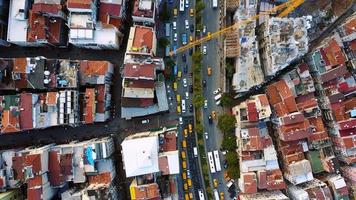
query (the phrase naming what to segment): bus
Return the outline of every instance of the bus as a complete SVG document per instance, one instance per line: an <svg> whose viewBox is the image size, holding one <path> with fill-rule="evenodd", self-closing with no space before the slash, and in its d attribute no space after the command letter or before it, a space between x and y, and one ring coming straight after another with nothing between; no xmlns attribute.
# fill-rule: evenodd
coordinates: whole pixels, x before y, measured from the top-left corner
<svg viewBox="0 0 356 200"><path fill-rule="evenodd" d="M212 152L208 152L208 157L209 161L210 171L211 173L215 173L216 172L214 164L213 153Z"/></svg>
<svg viewBox="0 0 356 200"><path fill-rule="evenodd" d="M166 37L170 37L171 35L170 30L171 28L170 23L166 23L165 26L165 35Z"/></svg>
<svg viewBox="0 0 356 200"><path fill-rule="evenodd" d="M212 7L214 8L217 8L218 6L218 0L212 0L212 5L213 3Z"/></svg>
<svg viewBox="0 0 356 200"><path fill-rule="evenodd" d="M220 162L219 153L216 149L213 153L214 153L215 164L216 170L217 172L221 171L221 166Z"/></svg>
<svg viewBox="0 0 356 200"><path fill-rule="evenodd" d="M214 196L215 200L220 200L219 194L217 190L218 189L214 189Z"/></svg>
<svg viewBox="0 0 356 200"><path fill-rule="evenodd" d="M178 0L180 1L179 6L179 10L180 12L184 12L185 7L184 2L184 0Z"/></svg>

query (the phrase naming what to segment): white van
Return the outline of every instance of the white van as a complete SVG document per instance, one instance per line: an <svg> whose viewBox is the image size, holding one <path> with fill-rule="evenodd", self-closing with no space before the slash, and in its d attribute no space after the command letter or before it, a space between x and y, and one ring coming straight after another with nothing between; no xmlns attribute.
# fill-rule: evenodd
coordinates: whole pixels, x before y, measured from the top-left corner
<svg viewBox="0 0 356 200"><path fill-rule="evenodd" d="M219 94L215 96L214 98L217 102L222 96L222 94Z"/></svg>
<svg viewBox="0 0 356 200"><path fill-rule="evenodd" d="M198 154L197 147L194 147L193 149L194 153L194 157L198 157Z"/></svg>
<svg viewBox="0 0 356 200"><path fill-rule="evenodd" d="M181 100L182 112L185 113L186 109L185 100L183 99Z"/></svg>

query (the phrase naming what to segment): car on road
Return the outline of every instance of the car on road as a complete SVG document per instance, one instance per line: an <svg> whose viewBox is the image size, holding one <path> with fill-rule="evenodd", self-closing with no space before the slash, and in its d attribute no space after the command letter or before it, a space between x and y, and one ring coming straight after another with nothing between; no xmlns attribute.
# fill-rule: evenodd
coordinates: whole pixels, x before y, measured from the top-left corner
<svg viewBox="0 0 356 200"><path fill-rule="evenodd" d="M219 93L220 91L221 93L221 88L217 88L217 89L213 91L214 96L215 95Z"/></svg>
<svg viewBox="0 0 356 200"><path fill-rule="evenodd" d="M182 35L182 44L185 45L187 44L187 35L188 34L184 33Z"/></svg>
<svg viewBox="0 0 356 200"><path fill-rule="evenodd" d="M182 113L181 112L181 107L178 105L176 109L178 114Z"/></svg>
<svg viewBox="0 0 356 200"><path fill-rule="evenodd" d="M192 23L190 26L190 32L193 33L194 31L194 25Z"/></svg>
<svg viewBox="0 0 356 200"><path fill-rule="evenodd" d="M146 120L142 120L142 124L147 124L151 121L148 119L144 119Z"/></svg>
<svg viewBox="0 0 356 200"><path fill-rule="evenodd" d="M208 140L208 132L205 132L204 135L205 135L205 139Z"/></svg>
<svg viewBox="0 0 356 200"><path fill-rule="evenodd" d="M184 137L187 137L188 135L188 129L184 129Z"/></svg>
<svg viewBox="0 0 356 200"><path fill-rule="evenodd" d="M179 117L179 124L182 125L183 123L183 118L181 117Z"/></svg>
<svg viewBox="0 0 356 200"><path fill-rule="evenodd" d="M203 54L206 55L207 53L207 48L204 44L203 49Z"/></svg>
<svg viewBox="0 0 356 200"><path fill-rule="evenodd" d="M184 172L182 173L182 177L185 181L187 177L187 176L186 172ZM187 158L186 157L186 153L187 152L183 151L181 153L183 159Z"/></svg>
<svg viewBox="0 0 356 200"><path fill-rule="evenodd" d="M207 82L205 81L207 80L203 80L202 84L203 82L203 87L206 87Z"/></svg>
<svg viewBox="0 0 356 200"><path fill-rule="evenodd" d="M217 179L213 179L213 183L215 189L216 188L218 187L218 180Z"/></svg>
<svg viewBox="0 0 356 200"><path fill-rule="evenodd" d="M224 159L223 164L224 169L227 169L228 165L227 160L225 160Z"/></svg>
<svg viewBox="0 0 356 200"><path fill-rule="evenodd" d="M230 179L226 186L228 187L226 188L229 188L234 184L235 180L234 179Z"/></svg>
<svg viewBox="0 0 356 200"><path fill-rule="evenodd" d="M178 88L177 83L178 82L174 82L173 85L174 91L177 91L177 86Z"/></svg>
<svg viewBox="0 0 356 200"><path fill-rule="evenodd" d="M187 79L185 78L183 78L183 87L187 87Z"/></svg>
<svg viewBox="0 0 356 200"><path fill-rule="evenodd" d="M192 112L193 112L193 105L191 103L189 106L189 111Z"/></svg>
<svg viewBox="0 0 356 200"><path fill-rule="evenodd" d="M188 101L189 97L189 92L186 92L185 95L185 97Z"/></svg>
<svg viewBox="0 0 356 200"><path fill-rule="evenodd" d="M173 11L174 17L175 19L177 16L178 11L175 7Z"/></svg>
<svg viewBox="0 0 356 200"><path fill-rule="evenodd" d="M190 38L189 41L189 42L193 42L193 36L192 35L188 38Z"/></svg>
<svg viewBox="0 0 356 200"><path fill-rule="evenodd" d="M193 93L193 85L190 85L189 88L189 92L192 93Z"/></svg>
<svg viewBox="0 0 356 200"><path fill-rule="evenodd" d="M188 73L188 66L186 64L183 69L183 71L185 74Z"/></svg>
<svg viewBox="0 0 356 200"><path fill-rule="evenodd" d="M215 119L216 119L216 111L212 111L211 114L212 118Z"/></svg>
<svg viewBox="0 0 356 200"><path fill-rule="evenodd" d="M192 133L193 129L193 125L191 124L188 125L189 133Z"/></svg>
<svg viewBox="0 0 356 200"><path fill-rule="evenodd" d="M210 114L208 117L209 124L212 124L213 122L213 120Z"/></svg>
<svg viewBox="0 0 356 200"><path fill-rule="evenodd" d="M208 100L206 98L204 101L204 109L207 109L208 105Z"/></svg>
<svg viewBox="0 0 356 200"><path fill-rule="evenodd" d="M185 0L185 7L188 8L189 8L189 0Z"/></svg>
<svg viewBox="0 0 356 200"><path fill-rule="evenodd" d="M203 26L203 34L206 34L206 31L207 27L205 26Z"/></svg>
<svg viewBox="0 0 356 200"><path fill-rule="evenodd" d="M190 16L193 17L194 15L194 9L190 9Z"/></svg>
<svg viewBox="0 0 356 200"><path fill-rule="evenodd" d="M189 28L189 22L186 18L185 23L185 27L187 31Z"/></svg>
<svg viewBox="0 0 356 200"><path fill-rule="evenodd" d="M173 30L176 30L177 26L177 25L176 21L173 21L172 25L173 23Z"/></svg>
<svg viewBox="0 0 356 200"><path fill-rule="evenodd" d="M221 97L222 99L222 95L223 94L219 93L213 98L217 101L220 101Z"/></svg>
<svg viewBox="0 0 356 200"><path fill-rule="evenodd" d="M224 192L220 192L220 200L224 200Z"/></svg>
<svg viewBox="0 0 356 200"><path fill-rule="evenodd" d="M193 49L191 47L189 50L189 55L191 56L193 53Z"/></svg>
<svg viewBox="0 0 356 200"><path fill-rule="evenodd" d="M174 38L172 39L176 42L177 42L178 36L178 34L176 33L174 33Z"/></svg>
<svg viewBox="0 0 356 200"><path fill-rule="evenodd" d="M221 100L218 100L216 103L217 107L218 106L221 104Z"/></svg>
<svg viewBox="0 0 356 200"><path fill-rule="evenodd" d="M183 52L182 57L182 61L185 62L187 61L186 56Z"/></svg>
<svg viewBox="0 0 356 200"><path fill-rule="evenodd" d="M187 177L190 178L191 178L190 170L188 168L186 172L187 172Z"/></svg>
<svg viewBox="0 0 356 200"><path fill-rule="evenodd" d="M208 76L211 76L212 74L212 69L213 68L209 67L208 66L207 71Z"/></svg>

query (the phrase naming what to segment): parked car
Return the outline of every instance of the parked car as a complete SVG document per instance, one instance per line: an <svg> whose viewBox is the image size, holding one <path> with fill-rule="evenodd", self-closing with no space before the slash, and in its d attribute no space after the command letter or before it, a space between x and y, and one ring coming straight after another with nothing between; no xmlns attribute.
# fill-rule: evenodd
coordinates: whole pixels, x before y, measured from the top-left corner
<svg viewBox="0 0 356 200"><path fill-rule="evenodd" d="M203 54L206 55L207 53L207 48L204 44L203 49Z"/></svg>
<svg viewBox="0 0 356 200"><path fill-rule="evenodd" d="M206 34L206 31L207 27L205 26L203 26L203 34Z"/></svg>
<svg viewBox="0 0 356 200"><path fill-rule="evenodd" d="M208 133L206 132L203 134L205 135L205 139L208 140Z"/></svg>
<svg viewBox="0 0 356 200"><path fill-rule="evenodd" d="M203 80L203 87L206 87L207 82L205 81L207 80Z"/></svg>
<svg viewBox="0 0 356 200"><path fill-rule="evenodd" d="M190 85L189 88L189 92L192 93L193 93L193 85Z"/></svg>
<svg viewBox="0 0 356 200"><path fill-rule="evenodd" d="M189 111L192 112L193 112L193 105L191 103L189 106Z"/></svg>
<svg viewBox="0 0 356 200"><path fill-rule="evenodd" d="M177 33L174 33L174 38L173 39L176 43L178 38L178 37Z"/></svg>
<svg viewBox="0 0 356 200"><path fill-rule="evenodd" d="M189 28L189 22L186 18L185 23L185 27L187 31Z"/></svg>
<svg viewBox="0 0 356 200"><path fill-rule="evenodd" d="M192 23L190 26L190 32L193 33L194 31L194 25Z"/></svg>
<svg viewBox="0 0 356 200"><path fill-rule="evenodd" d="M208 102L206 98L204 101L204 109L207 109L208 105Z"/></svg>
<svg viewBox="0 0 356 200"><path fill-rule="evenodd" d="M213 123L213 119L212 119L211 115L208 116L209 124L212 124Z"/></svg>
<svg viewBox="0 0 356 200"><path fill-rule="evenodd" d="M185 95L185 96L188 101L189 97L189 92L186 92Z"/></svg>
<svg viewBox="0 0 356 200"><path fill-rule="evenodd" d="M219 94L217 93L221 92L221 88L219 88L214 91L213 92L214 95Z"/></svg>
<svg viewBox="0 0 356 200"><path fill-rule="evenodd" d="M177 26L177 25L176 21L173 21L173 30L176 30Z"/></svg>
<svg viewBox="0 0 356 200"><path fill-rule="evenodd" d="M179 124L182 125L183 123L183 118L181 117L179 117Z"/></svg>
<svg viewBox="0 0 356 200"><path fill-rule="evenodd" d="M185 77L183 80L183 87L187 87L187 79Z"/></svg>

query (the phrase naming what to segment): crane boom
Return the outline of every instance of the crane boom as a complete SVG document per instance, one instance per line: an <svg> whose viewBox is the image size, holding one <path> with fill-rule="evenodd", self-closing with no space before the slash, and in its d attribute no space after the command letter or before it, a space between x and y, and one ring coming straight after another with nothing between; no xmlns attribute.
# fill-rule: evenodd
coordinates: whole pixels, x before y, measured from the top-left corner
<svg viewBox="0 0 356 200"><path fill-rule="evenodd" d="M171 56L178 53L185 51L195 46L203 43L217 37L221 35L223 35L229 32L237 29L240 25L247 24L261 17L262 16L271 14L283 9L286 8L285 10L278 15L278 17L283 17L287 15L295 9L305 1L306 0L291 0L289 1L284 3L280 5L276 6L269 10L251 17L236 23L228 27L226 27L207 36L201 38L189 43L186 45L180 47L174 51L170 51Z"/></svg>

